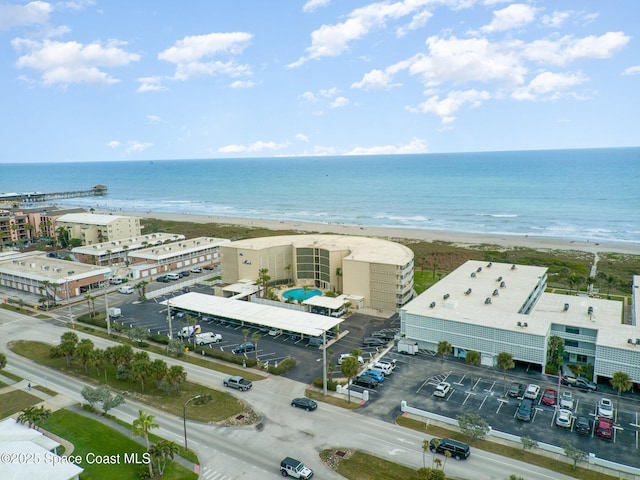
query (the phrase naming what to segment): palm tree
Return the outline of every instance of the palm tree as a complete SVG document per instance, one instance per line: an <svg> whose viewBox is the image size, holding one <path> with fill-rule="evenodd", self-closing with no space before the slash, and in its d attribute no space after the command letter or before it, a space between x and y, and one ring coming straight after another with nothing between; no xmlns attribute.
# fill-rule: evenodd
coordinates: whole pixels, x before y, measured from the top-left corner
<svg viewBox="0 0 640 480"><path fill-rule="evenodd" d="M258 283L262 285L263 289L263 293L262 297L266 299L267 295L268 283L271 278L268 274L269 269L265 268L263 268L259 270L259 274Z"/></svg>
<svg viewBox="0 0 640 480"><path fill-rule="evenodd" d="M250 329L246 328L245 328L241 330L244 338L243 342L244 341L246 344L248 336L250 332Z"/></svg>
<svg viewBox="0 0 640 480"><path fill-rule="evenodd" d="M515 368L515 363L512 354L507 352L500 352L497 357L496 362L499 367L504 370L503 371L504 386L505 390L503 396L506 394L507 387L506 382L506 371Z"/></svg>
<svg viewBox="0 0 640 480"><path fill-rule="evenodd" d="M349 385L352 378L358 373L359 363L357 357L349 356L351 357L346 357L342 360L341 369L342 374L347 377L348 397L348 401L350 404L350 392L351 390Z"/></svg>
<svg viewBox="0 0 640 480"><path fill-rule="evenodd" d="M70 366L72 357L75 351L76 347L78 343L78 339L77 335L73 332L65 332L61 337L61 342L57 348L60 355L66 357L67 361L67 366Z"/></svg>
<svg viewBox="0 0 640 480"><path fill-rule="evenodd" d="M0 370L4 369L6 367L7 363L7 359L5 354L4 353L0 353Z"/></svg>
<svg viewBox="0 0 640 480"><path fill-rule="evenodd" d="M259 361L258 354L258 341L261 337L259 333L258 332L254 332L252 336L252 340L254 344L255 350L256 361Z"/></svg>
<svg viewBox="0 0 640 480"><path fill-rule="evenodd" d="M443 340L438 343L437 352L438 355L441 355L441 364L442 364L444 360L444 356L449 354L452 350L452 346L448 341L444 340Z"/></svg>
<svg viewBox="0 0 640 480"><path fill-rule="evenodd" d="M137 357L131 364L131 375L134 380L140 380L142 393L144 393L145 382L148 378L152 376L154 372L152 365L147 354L147 358L141 357ZM145 352L139 352L142 353L147 353Z"/></svg>
<svg viewBox="0 0 640 480"><path fill-rule="evenodd" d="M146 287L149 283L148 281L143 280L139 282L134 286L138 291L140 301L141 300L145 300L146 298Z"/></svg>
<svg viewBox="0 0 640 480"><path fill-rule="evenodd" d="M620 411L619 410L619 404L621 393L629 390L632 388L633 384L630 377L627 373L620 371L614 372L610 383L618 392L616 410Z"/></svg>
<svg viewBox="0 0 640 480"><path fill-rule="evenodd" d="M90 294L86 294L84 298L87 302L90 310L90 316L93 317L95 316L95 312L94 308L95 304L95 297Z"/></svg>
<svg viewBox="0 0 640 480"><path fill-rule="evenodd" d="M608 298L610 294L610 290L612 286L613 285L614 285L616 281L616 277L613 275L609 274L606 278L607 286L607 294Z"/></svg>
<svg viewBox="0 0 640 480"><path fill-rule="evenodd" d="M85 368L85 372L88 373L88 368L91 358L94 347L94 343L90 339L84 338L77 345L74 353L74 357L78 359Z"/></svg>
<svg viewBox="0 0 640 480"><path fill-rule="evenodd" d="M185 382L187 378L187 373L182 366L178 365L172 365L168 370L165 376L165 381L171 385L176 391L176 393L179 393L181 384Z"/></svg>
<svg viewBox="0 0 640 480"><path fill-rule="evenodd" d="M143 436L145 440L147 451L150 449L149 442L149 431L154 428L159 428L159 425L153 421L155 417L140 410L139 411L139 417L133 421L133 432L134 436ZM154 476L153 475L153 466L151 462L149 464L149 469L150 477Z"/></svg>
<svg viewBox="0 0 640 480"><path fill-rule="evenodd" d="M179 447L173 442L166 440L160 440L149 448L149 452L156 465L158 473L162 478L166 467L167 460L169 459L173 460L174 456L179 452Z"/></svg>
<svg viewBox="0 0 640 480"><path fill-rule="evenodd" d="M426 454L429 449L429 441L428 439L424 439L422 444L423 456L423 465L426 469Z"/></svg>
<svg viewBox="0 0 640 480"><path fill-rule="evenodd" d="M481 356L480 352L476 351L467 351L466 354L465 358L465 362L470 365L479 365L481 362Z"/></svg>

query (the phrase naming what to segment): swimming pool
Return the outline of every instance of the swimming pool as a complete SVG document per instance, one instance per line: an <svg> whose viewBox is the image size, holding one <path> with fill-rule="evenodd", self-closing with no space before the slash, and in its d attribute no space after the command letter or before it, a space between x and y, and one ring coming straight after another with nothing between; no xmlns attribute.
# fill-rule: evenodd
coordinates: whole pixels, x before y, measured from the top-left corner
<svg viewBox="0 0 640 480"><path fill-rule="evenodd" d="M302 300L306 300L314 296L322 295L321 291L317 289L309 289L305 291L303 288L294 288L283 293L282 296L286 299L292 299L296 301Z"/></svg>

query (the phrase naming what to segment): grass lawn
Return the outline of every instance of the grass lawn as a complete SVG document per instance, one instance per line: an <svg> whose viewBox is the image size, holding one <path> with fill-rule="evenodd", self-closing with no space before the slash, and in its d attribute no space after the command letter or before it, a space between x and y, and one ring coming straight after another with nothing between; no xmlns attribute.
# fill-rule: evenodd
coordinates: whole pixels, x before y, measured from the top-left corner
<svg viewBox="0 0 640 480"><path fill-rule="evenodd" d="M341 459L335 465L334 470L343 476L350 480L417 480L417 471L411 468L388 461L375 456L357 451L347 458ZM335 449L330 449L321 451L320 456L323 460L331 457L335 460ZM328 463L334 464L334 461Z"/></svg>
<svg viewBox="0 0 640 480"><path fill-rule="evenodd" d="M187 381L183 385L179 395L169 395L156 388L153 381L148 382L142 394L140 382L117 380L114 365L105 365L99 376L94 368L87 373L83 366L73 363L68 367L65 358L50 358L49 354L52 346L46 343L30 341L17 341L10 344L10 348L16 353L31 359L39 363L76 377L91 381L96 384L105 385L105 369L108 385L116 391L124 392L140 401L180 417L183 415L183 406L186 401L196 395L211 395L211 402L199 405L195 402L191 402L187 409L187 418L204 422L219 422L223 420L249 410L248 406L232 395Z"/></svg>
<svg viewBox="0 0 640 480"><path fill-rule="evenodd" d="M361 405L360 400L356 398L352 398L350 404L345 397L345 399L337 397L331 395L332 392L329 392L326 397L322 393L315 390L307 389L305 392L305 396L319 402L322 402L347 409L354 410L358 409Z"/></svg>
<svg viewBox="0 0 640 480"><path fill-rule="evenodd" d="M140 470L145 465L128 464L123 461L124 454L138 453L138 457L142 459L142 454L146 451L145 447L132 439L114 430L99 422L67 410L60 410L53 413L47 421L41 427L71 442L75 447L72 456L79 456L86 460L89 453L98 456L120 454L120 462L112 465L91 464L86 461L78 465L85 469L79 478L84 479L138 479ZM187 480L199 478L196 474L173 462L171 468L167 467L164 478L171 480L183 479Z"/></svg>
<svg viewBox="0 0 640 480"><path fill-rule="evenodd" d="M19 412L42 401L41 399L21 390L15 390L0 395L0 419L3 419L17 412Z"/></svg>
<svg viewBox="0 0 640 480"><path fill-rule="evenodd" d="M479 440L472 443L471 446L503 456L518 460L554 471L583 480L618 480L617 477L607 475L579 467L573 470L573 464L564 463L543 455L539 455L532 451L492 442L488 440ZM396 418L396 424L437 437L455 439L469 444L469 438L459 432L434 425L425 426L425 423L420 421L401 416Z"/></svg>

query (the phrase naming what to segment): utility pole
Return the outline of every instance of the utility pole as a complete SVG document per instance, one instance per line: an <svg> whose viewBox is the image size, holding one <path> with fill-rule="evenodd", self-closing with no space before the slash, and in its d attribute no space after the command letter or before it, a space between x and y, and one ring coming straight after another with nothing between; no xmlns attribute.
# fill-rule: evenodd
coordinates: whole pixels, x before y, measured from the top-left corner
<svg viewBox="0 0 640 480"><path fill-rule="evenodd" d="M105 299L106 317L105 316L107 327L107 331L108 335L111 335L111 328L109 312L108 299L108 290L110 277L106 277L105 295Z"/></svg>
<svg viewBox="0 0 640 480"><path fill-rule="evenodd" d="M326 396L328 392L327 391L327 359L326 336L326 330L324 330L323 333L323 395Z"/></svg>

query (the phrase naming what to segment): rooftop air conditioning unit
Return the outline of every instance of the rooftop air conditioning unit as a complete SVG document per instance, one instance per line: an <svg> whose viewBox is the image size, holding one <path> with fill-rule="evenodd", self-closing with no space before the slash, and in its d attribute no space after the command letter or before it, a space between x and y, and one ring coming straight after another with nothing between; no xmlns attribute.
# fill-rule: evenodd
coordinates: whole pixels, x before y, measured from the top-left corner
<svg viewBox="0 0 640 480"><path fill-rule="evenodd" d="M490 262L487 264L487 268L491 268L492 266L492 262Z"/></svg>
<svg viewBox="0 0 640 480"><path fill-rule="evenodd" d="M524 322L523 325L524 327L528 327L528 323L526 322Z"/></svg>
<svg viewBox="0 0 640 480"><path fill-rule="evenodd" d="M503 280L500 284L501 289L502 288L506 288L506 284Z"/></svg>
<svg viewBox="0 0 640 480"><path fill-rule="evenodd" d="M494 295L492 296L498 296L499 294L499 293L498 289L495 289L492 294Z"/></svg>
<svg viewBox="0 0 640 480"><path fill-rule="evenodd" d="M444 294L443 297L444 300L448 299L450 296L450 294L446 293L448 294Z"/></svg>
<svg viewBox="0 0 640 480"><path fill-rule="evenodd" d="M469 295L472 291L472 290L470 287L465 293L465 295Z"/></svg>
<svg viewBox="0 0 640 480"><path fill-rule="evenodd" d="M471 278L475 278L476 277L476 273L474 272L473 272L470 274Z"/></svg>
<svg viewBox="0 0 640 480"><path fill-rule="evenodd" d="M592 315L594 311L593 307L591 306L589 306L588 309L587 313L589 314L587 315Z"/></svg>
<svg viewBox="0 0 640 480"><path fill-rule="evenodd" d="M501 276L499 276L496 281L500 282L501 280L502 282L503 277Z"/></svg>
<svg viewBox="0 0 640 480"><path fill-rule="evenodd" d="M518 327L521 327L522 326L522 322L520 321L518 321L517 324Z"/></svg>
<svg viewBox="0 0 640 480"><path fill-rule="evenodd" d="M514 263L511 267L511 270L515 270L517 268L515 264Z"/></svg>
<svg viewBox="0 0 640 480"><path fill-rule="evenodd" d="M565 303L563 309L563 311L568 311L569 308L569 304L567 303Z"/></svg>
<svg viewBox="0 0 640 480"><path fill-rule="evenodd" d="M482 267L478 267L477 270L478 273L482 271Z"/></svg>
<svg viewBox="0 0 640 480"><path fill-rule="evenodd" d="M633 345L634 345L634 342L632 338L629 338L627 341L628 344Z"/></svg>
<svg viewBox="0 0 640 480"><path fill-rule="evenodd" d="M436 305L436 303L435 302L431 302L430 304L430 308L434 308Z"/></svg>
<svg viewBox="0 0 640 480"><path fill-rule="evenodd" d="M492 302L491 298L489 297L486 298L484 303L487 304L491 304Z"/></svg>

